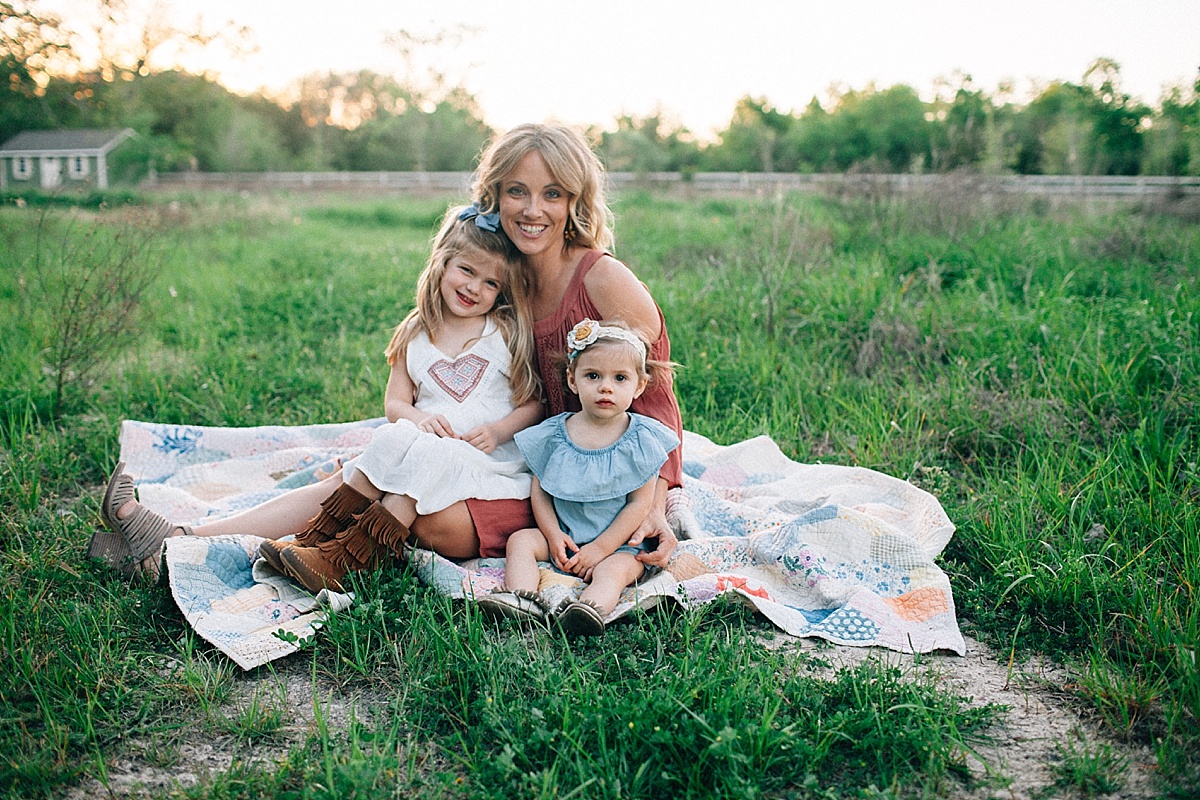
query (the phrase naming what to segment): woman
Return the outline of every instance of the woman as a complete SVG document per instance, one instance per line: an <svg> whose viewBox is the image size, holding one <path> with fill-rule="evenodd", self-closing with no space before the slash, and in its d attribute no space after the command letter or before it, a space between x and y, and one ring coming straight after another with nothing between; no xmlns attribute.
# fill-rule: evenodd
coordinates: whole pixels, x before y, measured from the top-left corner
<svg viewBox="0 0 1200 800"><path fill-rule="evenodd" d="M527 124L496 138L482 156L472 196L481 213L498 213L501 227L523 255L529 272L537 367L544 387L547 415L579 410L578 399L566 391L556 355L566 351L566 333L581 319L621 319L651 342L650 358L670 362L670 346L663 315L646 288L626 266L607 253L613 241L603 189L603 167L580 134L564 126ZM242 533L273 539L302 530L334 488L340 477L289 492L235 516L190 528L173 524L133 500L133 480L118 467L111 480L101 510L106 522L119 537L115 542L97 537L89 551L117 565L133 560L155 570L162 540L171 535L207 536ZM535 525L528 500L465 501L415 521L412 530L420 545L452 559L478 556L480 535L492 540ZM666 492L682 483L682 454L677 448L658 476L652 513L629 541L632 546L657 537L657 548L638 556L647 565L665 567L678 541L666 519ZM670 381L664 381L637 399L630 410L658 419L682 437L682 423Z"/></svg>

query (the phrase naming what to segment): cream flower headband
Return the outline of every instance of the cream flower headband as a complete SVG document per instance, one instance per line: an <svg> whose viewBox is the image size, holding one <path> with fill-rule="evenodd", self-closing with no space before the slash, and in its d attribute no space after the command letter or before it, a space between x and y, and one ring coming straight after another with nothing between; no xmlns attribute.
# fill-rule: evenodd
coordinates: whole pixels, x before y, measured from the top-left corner
<svg viewBox="0 0 1200 800"><path fill-rule="evenodd" d="M629 343L639 354L644 368L647 352L645 342L631 331L613 326L603 326L597 321L585 318L575 325L568 334L567 338L568 354L568 360L572 361L589 346L601 339L623 341Z"/></svg>

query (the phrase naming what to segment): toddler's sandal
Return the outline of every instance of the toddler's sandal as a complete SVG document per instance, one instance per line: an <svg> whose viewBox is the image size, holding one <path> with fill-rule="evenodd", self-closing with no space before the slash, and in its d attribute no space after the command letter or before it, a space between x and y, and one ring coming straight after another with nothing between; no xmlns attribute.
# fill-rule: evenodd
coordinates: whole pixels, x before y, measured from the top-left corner
<svg viewBox="0 0 1200 800"><path fill-rule="evenodd" d="M477 602L480 608L494 616L511 618L531 622L545 622L550 609L540 593L521 590L494 592L480 598Z"/></svg>
<svg viewBox="0 0 1200 800"><path fill-rule="evenodd" d="M591 636L601 635L605 629L604 615L594 603L583 599L575 600L568 599L562 603L556 613L556 618L561 629L568 637Z"/></svg>

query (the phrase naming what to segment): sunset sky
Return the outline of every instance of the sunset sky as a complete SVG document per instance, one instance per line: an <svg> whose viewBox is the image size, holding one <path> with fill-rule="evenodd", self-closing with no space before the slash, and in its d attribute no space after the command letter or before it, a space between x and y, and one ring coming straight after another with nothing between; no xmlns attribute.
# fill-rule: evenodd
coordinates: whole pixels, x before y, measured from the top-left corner
<svg viewBox="0 0 1200 800"><path fill-rule="evenodd" d="M477 98L489 123L502 129L529 120L610 126L620 113L643 115L659 108L703 139L724 127L739 96L764 96L781 110L800 110L815 96L822 100L833 83L856 88L907 83L929 98L938 79L961 69L989 93L1002 81L1012 81L1019 101L1051 79L1078 81L1095 57L1111 57L1121 65L1124 90L1153 104L1164 85L1195 80L1200 63L1200 0L1010 0L1006 2L965 0L804 2L800 1L614 0L587 4L570 0L531 0L522 3L425 0L176 0L156 4L182 27L200 18L210 27L229 21L248 28L257 50L236 61L186 64L193 69L208 68L233 90L280 89L306 72L368 69L399 74L405 62L386 36L401 30L423 35L467 25L471 30L457 47L426 48L415 63L419 70L434 69L463 84ZM85 29L94 0L44 0L38 7L57 11L74 27ZM152 0L128 0L131 6L154 7Z"/></svg>

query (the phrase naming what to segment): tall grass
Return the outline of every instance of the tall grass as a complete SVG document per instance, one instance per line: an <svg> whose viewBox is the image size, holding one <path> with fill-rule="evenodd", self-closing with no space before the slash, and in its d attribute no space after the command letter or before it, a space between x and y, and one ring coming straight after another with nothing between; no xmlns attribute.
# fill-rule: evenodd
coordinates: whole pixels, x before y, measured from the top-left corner
<svg viewBox="0 0 1200 800"><path fill-rule="evenodd" d="M309 675L315 688L300 734L268 675L260 690L244 693L220 655L195 642L163 590L126 584L80 555L97 520L98 490L115 459L117 424L124 418L220 425L295 424L379 416L385 376L381 352L389 330L407 311L433 224L447 201L208 195L171 198L163 272L145 301L154 311L133 346L98 377L86 401L54 421L48 413L53 378L14 309L31 300L19 269L0 275L0 792L19 797L53 795L86 778L108 781L107 765L130 754L169 770L190 735L233 737L239 744L233 767L181 792L197 797L342 796L393 792L417 796L824 796L949 794L967 782L973 742L997 709L978 710L886 658L838 673L793 649L762 646L769 627L736 607L695 614L642 614L594 643L574 644L489 622L389 571L359 582L360 602L281 668ZM1184 795L1200 781L1200 601L1200 442L1196 424L1200 384L1199 231L1181 221L1139 209L1101 211L994 202L951 185L925 196L690 200L636 193L617 198L619 255L647 282L668 317L686 426L723 443L768 434L793 458L867 466L912 480L938 494L959 529L943 558L966 630L1019 654L1044 652L1073 666L1077 696L1118 737L1150 745L1158 755L1163 792ZM1063 780L1107 786L1120 759L1100 746L1064 753ZM0 207L2 238L14 251L29 246L30 209ZM333 698L355 698L350 721L339 721Z"/></svg>

